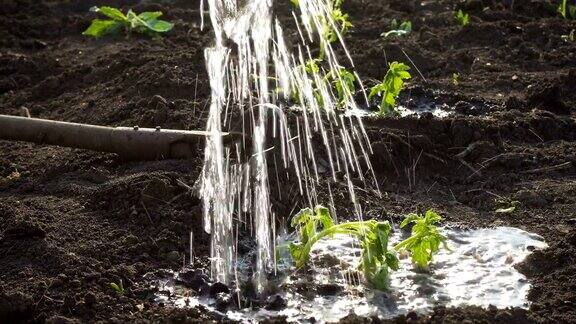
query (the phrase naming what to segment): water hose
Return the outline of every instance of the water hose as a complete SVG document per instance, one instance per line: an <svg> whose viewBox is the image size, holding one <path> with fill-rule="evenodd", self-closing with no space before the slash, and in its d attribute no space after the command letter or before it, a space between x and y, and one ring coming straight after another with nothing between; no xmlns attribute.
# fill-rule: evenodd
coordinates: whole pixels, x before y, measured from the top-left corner
<svg viewBox="0 0 576 324"><path fill-rule="evenodd" d="M115 153L125 159L136 160L185 159L198 157L197 144L203 144L206 136L210 136L210 132L202 131L172 130L172 129L129 127L111 127L65 122L17 116L0 115L0 140L20 141L105 152ZM223 140L225 144L237 141L243 137L240 133L228 133L222 132Z"/></svg>

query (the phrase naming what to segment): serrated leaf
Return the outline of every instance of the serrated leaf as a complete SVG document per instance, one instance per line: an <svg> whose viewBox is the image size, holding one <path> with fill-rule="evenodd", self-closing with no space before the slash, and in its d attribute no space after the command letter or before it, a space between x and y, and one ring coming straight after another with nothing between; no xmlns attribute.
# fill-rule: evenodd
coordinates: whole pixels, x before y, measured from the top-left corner
<svg viewBox="0 0 576 324"><path fill-rule="evenodd" d="M398 269L398 260L393 252L388 251L388 241L391 228L390 224L386 221L382 222L378 222L374 220L359 222L355 222L335 224L327 208L320 206L316 206L314 215L309 208L303 209L293 217L291 224L298 226L300 229L300 243L290 243L289 250L297 268L304 266L308 262L310 251L314 243L324 237L339 234L354 235L360 240L362 248L361 260L359 267L363 272L366 279L371 285L379 289L386 289L388 284L388 269ZM315 230L322 224L322 229L319 233ZM312 236L309 235L311 231L315 231ZM304 226L307 230L301 230Z"/></svg>
<svg viewBox="0 0 576 324"><path fill-rule="evenodd" d="M414 214L409 214L409 215L405 217L405 219L401 222L400 227L401 228L403 228L408 225L408 224L417 220L419 216L418 215L413 213Z"/></svg>
<svg viewBox="0 0 576 324"><path fill-rule="evenodd" d="M312 217L312 210L309 208L305 208L301 210L292 218L291 225L293 227L295 227L299 225L303 225L307 223Z"/></svg>
<svg viewBox="0 0 576 324"><path fill-rule="evenodd" d="M315 208L316 212L316 217L319 219L322 224L324 229L331 228L334 224L334 222L330 214L330 212L328 208L322 206L318 206Z"/></svg>
<svg viewBox="0 0 576 324"><path fill-rule="evenodd" d="M388 71L385 76L383 82L372 88L371 93L384 93L382 99L380 106L380 113L387 114L393 111L396 104L396 99L403 87L405 80L411 78L410 72L406 72L411 68L404 64L399 62L390 63Z"/></svg>
<svg viewBox="0 0 576 324"><path fill-rule="evenodd" d="M410 251L412 260L416 267L424 270L432 260L433 256L439 249L442 242L445 248L446 246L446 237L440 234L438 228L434 225L442 220L441 216L432 210L428 210L425 215L411 214L406 217L400 226L403 227L410 223L414 223L411 237L399 243L395 247L396 250L406 250Z"/></svg>

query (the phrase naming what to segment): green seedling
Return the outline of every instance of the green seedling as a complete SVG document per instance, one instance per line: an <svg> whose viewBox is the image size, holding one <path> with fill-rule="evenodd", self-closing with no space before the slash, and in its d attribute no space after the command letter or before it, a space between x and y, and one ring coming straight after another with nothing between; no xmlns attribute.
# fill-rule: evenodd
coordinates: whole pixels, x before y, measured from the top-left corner
<svg viewBox="0 0 576 324"><path fill-rule="evenodd" d="M425 215L411 214L406 217L400 225L401 229L413 222L411 237L397 244L394 248L398 251L406 250L410 252L413 264L420 270L426 270L432 260L435 253L439 251L441 243L445 249L449 250L446 242L447 238L440 233L436 225L442 220L441 216L432 210L428 210Z"/></svg>
<svg viewBox="0 0 576 324"><path fill-rule="evenodd" d="M99 13L107 17L109 19L94 19L89 27L83 33L83 35L98 38L105 35L118 33L122 30L132 31L153 36L170 31L174 26L172 23L157 19L164 14L160 11L152 12L144 12L137 14L130 10L125 14L118 9L105 6L100 7L92 7L91 11Z"/></svg>
<svg viewBox="0 0 576 324"><path fill-rule="evenodd" d="M564 41L569 42L567 41L574 42L576 41L576 31L574 28L570 33L566 35L562 35L561 37Z"/></svg>
<svg viewBox="0 0 576 324"><path fill-rule="evenodd" d="M335 43L338 39L338 32L343 38L354 25L350 22L348 14L344 13L339 7L342 1L337 1L331 11L330 15L334 25L338 28L339 32L335 30L333 25L323 18L321 19L322 23L322 30L321 34L324 41L330 44ZM325 56L325 46L324 42L320 42L320 52L319 57L322 61Z"/></svg>
<svg viewBox="0 0 576 324"><path fill-rule="evenodd" d="M323 100L317 85L315 84L317 79L320 83L324 81L321 77L316 77L320 72L320 67L321 59L309 59L303 64L295 68L298 69L303 69L306 74L311 77L313 83L314 88L313 92L316 99L321 106L323 105ZM300 91L297 87L293 86L291 93L291 99L296 103L300 103Z"/></svg>
<svg viewBox="0 0 576 324"><path fill-rule="evenodd" d="M343 107L349 99L356 92L355 83L356 79L355 75L343 67L339 67L336 69L329 72L325 77L326 81L330 82L335 87L338 98L338 106Z"/></svg>
<svg viewBox="0 0 576 324"><path fill-rule="evenodd" d="M384 78L383 82L372 87L368 98L371 99L377 95L381 95L382 99L380 105L380 114L387 115L395 113L396 99L404 87L404 81L412 78L411 74L407 71L411 68L404 64L399 62L393 62L389 65L389 69Z"/></svg>
<svg viewBox="0 0 576 324"><path fill-rule="evenodd" d="M459 73L453 73L452 76L452 82L454 86L458 86L459 84Z"/></svg>
<svg viewBox="0 0 576 324"><path fill-rule="evenodd" d="M122 279L120 279L119 282L119 284L113 283L115 282L110 283L110 286L117 294L122 295L123 295L125 291L123 285Z"/></svg>
<svg viewBox="0 0 576 324"><path fill-rule="evenodd" d="M463 27L467 26L469 23L469 15L468 13L464 13L460 8L456 14L455 19L456 17L457 22Z"/></svg>
<svg viewBox="0 0 576 324"><path fill-rule="evenodd" d="M568 5L567 0L562 0L557 9L557 12L565 19L576 19L576 5Z"/></svg>
<svg viewBox="0 0 576 324"><path fill-rule="evenodd" d="M496 201L496 202L503 207L501 207L495 210L496 213L510 214L516 211L520 205L519 201L504 199L500 199Z"/></svg>
<svg viewBox="0 0 576 324"><path fill-rule="evenodd" d="M336 234L342 234L354 236L360 241L362 249L361 259L359 267L368 282L377 289L387 289L389 282L389 269L397 270L399 263L395 253L388 250L388 243L391 227L387 221L379 222L375 220L352 222L336 224L332 218L328 209L318 205L313 212L310 208L302 209L291 221L292 226L299 230L299 242L290 244L289 250L297 268L303 268L309 260L311 250L314 244L324 237L331 237Z"/></svg>
<svg viewBox="0 0 576 324"><path fill-rule="evenodd" d="M412 25L411 21L405 21L399 24L396 19L392 19L391 27L390 31L382 33L381 36L385 38L385 39L392 38L396 38L404 36L410 34L412 31Z"/></svg>

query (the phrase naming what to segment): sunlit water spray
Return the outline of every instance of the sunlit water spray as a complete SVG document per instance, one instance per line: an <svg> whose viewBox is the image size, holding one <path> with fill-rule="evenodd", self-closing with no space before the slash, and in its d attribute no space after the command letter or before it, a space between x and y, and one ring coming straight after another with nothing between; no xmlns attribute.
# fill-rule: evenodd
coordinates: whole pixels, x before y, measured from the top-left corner
<svg viewBox="0 0 576 324"><path fill-rule="evenodd" d="M211 89L211 101L207 129L211 134L206 142L204 167L200 179L200 192L204 205L204 229L211 234L211 273L213 280L229 284L234 278L234 218L248 225L257 242L257 250L254 277L257 291L261 291L265 284L266 275L274 265L273 207L270 196L269 155L278 156L280 168L297 179L299 192L311 207L318 203L316 187L322 186L318 169L318 157L321 153L328 161L328 168L332 178L337 181L337 172L343 172L348 185L350 199L355 208L357 217L361 219L361 209L356 199L352 182L353 174L365 183L376 184L372 179L365 179L366 174L374 177L369 158L371 148L360 118L344 111L358 109L353 94L348 92L337 110L337 100L329 83L320 81L329 73L341 67L332 46L321 35L322 25L327 22L338 34L338 43L350 57L331 15L331 0L299 0L299 16L293 13L300 37L296 53L289 52L280 22L272 14L273 0L208 0L210 16L215 36L215 45L204 50ZM227 130L233 119L242 121L241 129L246 136L244 142L233 149L223 146L222 132ZM303 68L311 58L312 46L323 48L326 69L311 75ZM289 124L287 113L289 109L299 111L296 122ZM298 106L288 104L295 92ZM241 155L250 157L247 163L240 160Z"/></svg>

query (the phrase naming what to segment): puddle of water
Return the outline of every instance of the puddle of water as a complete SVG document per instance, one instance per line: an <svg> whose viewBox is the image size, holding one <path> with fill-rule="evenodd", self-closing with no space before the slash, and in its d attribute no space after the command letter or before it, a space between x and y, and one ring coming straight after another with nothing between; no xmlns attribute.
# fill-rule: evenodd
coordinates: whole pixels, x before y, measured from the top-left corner
<svg viewBox="0 0 576 324"><path fill-rule="evenodd" d="M397 106L396 109L400 117L415 116L420 116L426 113L431 113L434 117L439 118L445 118L454 115L454 111L446 104L431 104L429 105L421 105L416 108L408 108L407 106L401 105ZM346 116L377 116L380 114L376 111L373 111L357 108L346 111Z"/></svg>
<svg viewBox="0 0 576 324"><path fill-rule="evenodd" d="M277 311L263 309L245 309L226 312L225 317L245 322L252 322L276 316L285 316L289 322L307 322L312 318L319 322L337 321L353 312L361 316L377 316L381 318L389 318L412 311L425 313L440 305L450 306L471 305L486 307L493 305L499 308L514 307L528 308L527 295L530 285L526 278L513 267L520 262L535 249L542 249L548 247L541 236L508 226L476 230L443 229L443 233L449 237L450 251L442 250L436 255L429 273L415 272L408 257L402 257L399 271L391 272L390 291L384 292L367 288L358 277L349 275L355 273L361 250L354 238L344 235L322 240L315 245L311 256L312 270L305 273L299 272L287 276L281 286L280 296L286 301L286 307ZM164 294L159 294L157 300L176 307L194 307L201 304L216 313L216 299L204 297L186 297L186 290L174 284L173 277L156 284ZM391 240L392 245L401 239L397 233Z"/></svg>

